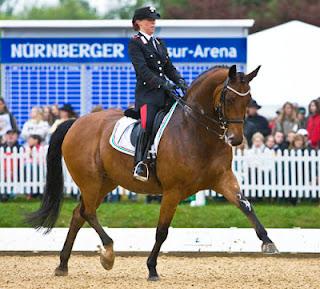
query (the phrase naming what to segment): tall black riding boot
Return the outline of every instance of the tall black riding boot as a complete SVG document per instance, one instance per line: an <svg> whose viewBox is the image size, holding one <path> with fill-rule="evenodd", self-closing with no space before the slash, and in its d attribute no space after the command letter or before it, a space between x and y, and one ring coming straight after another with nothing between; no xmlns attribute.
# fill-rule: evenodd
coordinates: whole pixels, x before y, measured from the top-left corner
<svg viewBox="0 0 320 289"><path fill-rule="evenodd" d="M148 181L149 173L148 167L146 163L149 148L150 144L150 138L148 134L143 130L141 130L139 137L138 135L135 151L135 156L134 160L135 166L133 175L136 179L144 182Z"/></svg>

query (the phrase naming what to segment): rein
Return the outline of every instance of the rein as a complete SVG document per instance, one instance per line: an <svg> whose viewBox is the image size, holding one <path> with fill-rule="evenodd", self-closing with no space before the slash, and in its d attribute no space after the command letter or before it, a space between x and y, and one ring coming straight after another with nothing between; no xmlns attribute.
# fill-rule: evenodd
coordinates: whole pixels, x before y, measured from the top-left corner
<svg viewBox="0 0 320 289"><path fill-rule="evenodd" d="M246 93L241 93L229 86L229 77L224 81L224 86L220 95L220 101L219 105L214 109L218 115L218 120L214 119L203 112L195 108L190 106L179 94L175 89L171 94L173 97L182 108L184 112L189 113L190 116L198 123L208 131L217 135L220 139L224 139L228 129L228 125L233 123L234 124L243 124L245 119L229 119L225 118L225 96L227 89L235 93L240 96L247 96L250 92L250 88ZM222 131L222 133L217 132L216 129L213 129L194 115L199 115L204 118L210 123L219 125L219 127Z"/></svg>

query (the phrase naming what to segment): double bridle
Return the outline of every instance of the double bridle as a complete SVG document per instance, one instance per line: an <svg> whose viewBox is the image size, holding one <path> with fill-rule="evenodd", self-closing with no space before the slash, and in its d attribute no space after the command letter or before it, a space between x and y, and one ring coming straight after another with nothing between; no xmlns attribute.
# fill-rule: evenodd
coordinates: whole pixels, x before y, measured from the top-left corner
<svg viewBox="0 0 320 289"><path fill-rule="evenodd" d="M173 93L173 97L182 108L184 112L188 113L193 119L207 130L219 136L220 139L225 139L229 124L243 124L245 119L229 119L225 117L225 106L226 108L225 97L226 91L229 90L242 97L247 95L250 93L250 89L244 93L239 92L230 86L229 83L230 80L228 76L224 83L223 88L220 95L220 99L219 106L215 107L215 111L218 116L218 120L215 119L209 116L202 111L190 106L184 99L179 96L177 92ZM218 124L220 129L222 130L222 133L217 132L216 130L211 128L205 123L200 119L195 116L198 115L211 123Z"/></svg>

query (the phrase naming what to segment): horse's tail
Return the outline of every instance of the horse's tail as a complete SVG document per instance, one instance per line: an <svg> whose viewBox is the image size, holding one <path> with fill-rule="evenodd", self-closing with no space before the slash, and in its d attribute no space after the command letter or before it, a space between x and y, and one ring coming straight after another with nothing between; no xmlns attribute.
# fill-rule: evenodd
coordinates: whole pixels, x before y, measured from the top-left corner
<svg viewBox="0 0 320 289"><path fill-rule="evenodd" d="M43 227L47 228L46 233L50 232L54 226L56 222L59 215L61 204L63 197L63 191L64 185L63 181L62 160L62 152L61 148L65 135L76 120L68 120L59 125L55 132L53 133L51 137L47 154L47 170L45 191L42 200L39 210L30 214L26 217L26 221L36 229Z"/></svg>

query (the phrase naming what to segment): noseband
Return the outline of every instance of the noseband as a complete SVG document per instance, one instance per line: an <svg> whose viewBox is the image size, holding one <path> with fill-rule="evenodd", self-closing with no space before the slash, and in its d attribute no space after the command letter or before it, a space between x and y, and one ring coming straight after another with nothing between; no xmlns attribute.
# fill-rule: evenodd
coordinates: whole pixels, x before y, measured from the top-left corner
<svg viewBox="0 0 320 289"><path fill-rule="evenodd" d="M175 99L185 112L189 114L194 120L209 131L219 136L220 139L224 139L228 129L228 124L243 124L245 119L229 119L225 117L226 97L225 97L227 90L229 90L242 97L247 95L250 93L250 89L244 93L239 92L230 86L229 83L230 80L228 76L224 83L224 85L220 95L219 105L214 109L218 116L218 120L215 119L209 116L202 111L190 106L183 98L179 97L177 92L172 93L173 98ZM199 115L204 118L211 123L218 124L220 129L222 130L222 133L217 132L216 130L211 128L200 119L194 115Z"/></svg>

